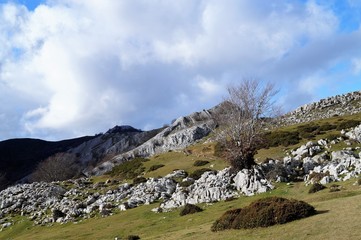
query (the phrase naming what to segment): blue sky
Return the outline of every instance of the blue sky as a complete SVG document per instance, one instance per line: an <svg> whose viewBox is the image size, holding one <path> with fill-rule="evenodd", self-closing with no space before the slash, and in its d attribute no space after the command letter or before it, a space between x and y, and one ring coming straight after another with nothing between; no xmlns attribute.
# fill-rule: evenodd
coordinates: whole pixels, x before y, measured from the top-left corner
<svg viewBox="0 0 361 240"><path fill-rule="evenodd" d="M361 1L357 0L258 0L248 1L186 0L182 1L142 0L121 1L109 0L62 0L36 1L16 0L12 1L0 0L0 139L24 137L42 138L54 140L103 132L115 125L131 125L145 130L159 127L177 117L214 106L221 101L226 94L225 87L250 77L272 82L280 89L278 100L285 112L304 104L334 95L361 90Z"/></svg>

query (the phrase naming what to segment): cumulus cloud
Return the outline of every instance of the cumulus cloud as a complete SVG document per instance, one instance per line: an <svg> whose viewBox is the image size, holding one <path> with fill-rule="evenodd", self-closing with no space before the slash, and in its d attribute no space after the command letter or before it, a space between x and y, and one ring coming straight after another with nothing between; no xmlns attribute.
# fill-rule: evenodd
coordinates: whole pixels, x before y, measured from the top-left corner
<svg viewBox="0 0 361 240"><path fill-rule="evenodd" d="M24 6L11 3L0 5L0 118L4 123L0 128L1 138L28 136L56 139L100 132L116 124L130 124L142 129L158 127L176 117L213 106L222 100L227 85L238 81L246 75L272 81L281 86L303 86L295 95L285 91L282 98L294 103L290 108L306 101L316 92L310 84L314 82L314 73L323 79L321 68L329 68L341 61L350 58L360 46L360 32L342 36L337 35L339 20L336 13L329 8L314 1L301 2L284 1L195 1L191 0L181 1L126 1L50 0L30 11ZM354 60L354 70L359 65ZM361 57L359 49L356 54Z"/></svg>

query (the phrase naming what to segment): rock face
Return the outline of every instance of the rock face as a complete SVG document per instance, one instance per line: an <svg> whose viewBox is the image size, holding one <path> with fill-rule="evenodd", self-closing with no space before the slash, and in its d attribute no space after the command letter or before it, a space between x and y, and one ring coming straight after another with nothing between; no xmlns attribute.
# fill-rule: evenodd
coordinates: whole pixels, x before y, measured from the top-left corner
<svg viewBox="0 0 361 240"><path fill-rule="evenodd" d="M302 106L280 118L279 120L282 125L286 125L312 121L313 120L329 118L335 116L342 116L342 115L359 113L361 108L361 91L357 91L350 93L327 98L313 103Z"/></svg>
<svg viewBox="0 0 361 240"><path fill-rule="evenodd" d="M215 124L211 115L216 111L216 108L208 110L204 110L201 112L196 112L186 117L180 117L168 127L141 145L125 153L117 155L112 159L101 164L87 173L89 175L100 175L112 169L116 165L133 158L138 157L148 157L153 155L171 150L183 149L208 135L215 127Z"/></svg>
<svg viewBox="0 0 361 240"><path fill-rule="evenodd" d="M76 154L78 156L79 160L85 167L90 165L94 165L101 161L105 155L114 155L126 152L131 150L137 147L147 141L161 131L161 129L158 129L150 131L142 131L134 128L130 126L116 126L103 134L100 134L94 138L89 141L83 143L75 148L70 149L68 152Z"/></svg>

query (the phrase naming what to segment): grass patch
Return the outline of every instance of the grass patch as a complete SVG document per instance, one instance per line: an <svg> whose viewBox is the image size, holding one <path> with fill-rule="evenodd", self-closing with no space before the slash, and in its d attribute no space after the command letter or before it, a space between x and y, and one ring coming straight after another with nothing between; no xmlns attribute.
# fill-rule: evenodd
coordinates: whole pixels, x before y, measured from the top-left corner
<svg viewBox="0 0 361 240"><path fill-rule="evenodd" d="M142 158L136 158L129 161L124 162L119 165L115 166L108 174L113 177L118 177L124 180L125 179L132 179L143 173L145 171L145 167L143 165L144 162L149 161L149 160Z"/></svg>

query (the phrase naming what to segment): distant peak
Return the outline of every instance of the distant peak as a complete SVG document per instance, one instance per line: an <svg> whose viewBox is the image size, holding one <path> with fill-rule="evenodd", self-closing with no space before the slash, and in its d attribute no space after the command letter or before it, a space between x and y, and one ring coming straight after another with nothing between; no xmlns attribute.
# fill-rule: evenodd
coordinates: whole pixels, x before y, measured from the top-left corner
<svg viewBox="0 0 361 240"><path fill-rule="evenodd" d="M118 126L118 125L110 129L105 133L109 134L120 133L137 132L142 132L141 130L133 128L132 126L126 125Z"/></svg>

